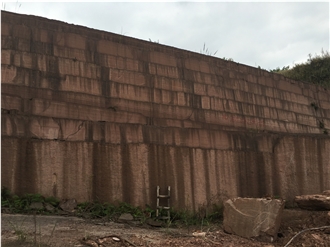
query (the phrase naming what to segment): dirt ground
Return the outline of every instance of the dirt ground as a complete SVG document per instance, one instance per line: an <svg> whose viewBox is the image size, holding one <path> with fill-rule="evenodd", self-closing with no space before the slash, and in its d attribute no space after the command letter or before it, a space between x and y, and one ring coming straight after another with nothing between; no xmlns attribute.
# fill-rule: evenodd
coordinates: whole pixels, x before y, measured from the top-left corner
<svg viewBox="0 0 330 247"><path fill-rule="evenodd" d="M222 224L216 224L200 227L202 226L178 227L155 227L135 221L124 223L113 222L100 219L96 220L85 219L74 217L57 216L25 215L1 214L1 246L5 247L14 246L71 246L75 247L92 246L98 246L95 241L103 242L102 246L143 246L152 247L211 246L220 246L233 247L240 246L271 247L284 246L299 232L305 229L326 226L330 226L330 217L326 211L307 211L294 209L296 210L284 210L282 221L277 240L271 243L265 242L255 239L247 239L237 236L225 233L222 228ZM302 233L293 240L289 246L299 246L304 247L311 246L316 247L321 246L330 247L330 228L319 230L309 230ZM200 230L207 233L204 238L194 237L192 233Z"/></svg>

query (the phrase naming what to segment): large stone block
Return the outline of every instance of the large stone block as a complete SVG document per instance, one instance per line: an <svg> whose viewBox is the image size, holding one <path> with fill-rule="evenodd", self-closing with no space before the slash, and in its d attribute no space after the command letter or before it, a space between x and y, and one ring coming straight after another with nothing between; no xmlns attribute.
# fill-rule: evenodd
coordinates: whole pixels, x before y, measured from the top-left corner
<svg viewBox="0 0 330 247"><path fill-rule="evenodd" d="M200 71L206 73L210 73L210 71L209 64L205 61L200 61Z"/></svg>
<svg viewBox="0 0 330 247"><path fill-rule="evenodd" d="M10 50L3 50L2 48L1 53L1 64L8 65L12 64L11 63L11 55L12 51Z"/></svg>
<svg viewBox="0 0 330 247"><path fill-rule="evenodd" d="M170 92L172 91L164 90L154 89L153 92L153 98L155 103L162 104L168 104L170 105L174 103L174 99L176 99L176 93Z"/></svg>
<svg viewBox="0 0 330 247"><path fill-rule="evenodd" d="M252 198L235 198L227 200L224 204L224 220L223 225L226 232L238 235L244 237L248 238L255 237L263 237L265 240L272 241L276 239L281 220L282 210L283 212L285 201L276 199Z"/></svg>
<svg viewBox="0 0 330 247"><path fill-rule="evenodd" d="M29 125L29 129L30 135L34 137L34 138L45 139L59 139L59 133L61 129L58 123L51 118L42 118L38 117L40 118L34 118L30 121Z"/></svg>
<svg viewBox="0 0 330 247"><path fill-rule="evenodd" d="M199 60L198 60L194 58L187 58L185 61L185 66L186 68L191 70L198 71L200 70L199 64Z"/></svg>
<svg viewBox="0 0 330 247"><path fill-rule="evenodd" d="M115 69L111 69L109 73L109 78L106 78L112 81L120 83L133 85L138 86L145 86L147 83L145 77L145 75L131 71L121 70Z"/></svg>
<svg viewBox="0 0 330 247"><path fill-rule="evenodd" d="M64 91L68 91L78 93L83 93L93 95L102 95L102 93L106 94L107 92L102 88L106 88L105 82L103 82L103 84L98 80L88 78L84 78L70 75L66 75L64 79L60 81L59 86L60 90Z"/></svg>
<svg viewBox="0 0 330 247"><path fill-rule="evenodd" d="M14 66L6 65L2 65L1 68L1 83L13 83L13 81L17 74L17 68Z"/></svg>
<svg viewBox="0 0 330 247"><path fill-rule="evenodd" d="M19 97L11 95L7 95L2 92L1 99L1 107L2 109L11 110L23 111L22 106L22 99Z"/></svg>
<svg viewBox="0 0 330 247"><path fill-rule="evenodd" d="M139 62L140 61L131 59L127 59L125 60L126 68L127 70L132 71L139 71Z"/></svg>
<svg viewBox="0 0 330 247"><path fill-rule="evenodd" d="M207 86L207 95L211 97L217 97L223 99L225 98L225 95L224 88L218 86L208 85Z"/></svg>
<svg viewBox="0 0 330 247"><path fill-rule="evenodd" d="M224 100L223 102L225 111L227 112L234 113L242 113L241 108L239 104L240 103L232 100Z"/></svg>
<svg viewBox="0 0 330 247"><path fill-rule="evenodd" d="M25 39L30 39L31 37L31 33L32 31L30 27L23 25L14 25L12 29L13 35L15 37L17 37Z"/></svg>
<svg viewBox="0 0 330 247"><path fill-rule="evenodd" d="M152 63L163 64L161 65L172 66L177 66L176 58L175 57L165 53L157 52L150 52L150 60Z"/></svg>
<svg viewBox="0 0 330 247"><path fill-rule="evenodd" d="M152 74L165 77L175 78L179 78L178 68L176 67L170 66L166 66L159 64L149 64L149 72Z"/></svg>
<svg viewBox="0 0 330 247"><path fill-rule="evenodd" d="M206 93L207 88L206 85L205 85L198 83L194 83L194 93L198 95L207 95L207 91Z"/></svg>
<svg viewBox="0 0 330 247"><path fill-rule="evenodd" d="M223 100L215 97L210 97L210 106L211 110L219 111L223 112L224 111Z"/></svg>
<svg viewBox="0 0 330 247"><path fill-rule="evenodd" d="M1 35L7 35L9 36L11 32L12 27L9 26L11 25L2 21L1 22Z"/></svg>
<svg viewBox="0 0 330 247"><path fill-rule="evenodd" d="M288 83L287 81L281 80L277 83L277 87L282 90L287 91L293 92L294 93L301 94L302 92L302 90L299 85Z"/></svg>
<svg viewBox="0 0 330 247"><path fill-rule="evenodd" d="M115 43L110 41L104 40L100 40L98 43L97 47L97 51L100 53L102 53L110 55L117 55L117 51L118 45Z"/></svg>
<svg viewBox="0 0 330 247"><path fill-rule="evenodd" d="M40 29L34 29L32 33L33 37L34 40L43 42L47 43L51 43L52 42L51 37L52 36L48 34L48 30Z"/></svg>
<svg viewBox="0 0 330 247"><path fill-rule="evenodd" d="M77 49L82 49L83 51L86 47L86 38L81 35L72 33L67 33L63 36L65 36L65 46Z"/></svg>
<svg viewBox="0 0 330 247"><path fill-rule="evenodd" d="M300 208L308 210L330 210L330 190L326 190L328 191L324 191L322 194L308 195L296 196L295 198L295 202L297 203Z"/></svg>
<svg viewBox="0 0 330 247"><path fill-rule="evenodd" d="M72 59L76 61L81 61L85 62L87 61L86 54L85 50L81 49L76 49L62 46L58 46L54 45L53 52L54 50L54 56L66 58Z"/></svg>
<svg viewBox="0 0 330 247"><path fill-rule="evenodd" d="M165 77L153 77L153 79L154 87L157 88L174 91L187 92L192 92L192 90L193 84L185 81L171 78Z"/></svg>
<svg viewBox="0 0 330 247"><path fill-rule="evenodd" d="M16 109L12 111L9 111L9 114L2 114L1 117L1 132L2 136L11 136L24 137L28 136L27 131L27 120L26 118L21 116L22 115L17 115Z"/></svg>
<svg viewBox="0 0 330 247"><path fill-rule="evenodd" d="M299 124L311 126L315 127L319 127L319 123L315 117L307 116L309 115L296 114L297 122Z"/></svg>
<svg viewBox="0 0 330 247"><path fill-rule="evenodd" d="M111 81L110 90L110 97L124 99L137 101L142 102L149 102L150 100L150 88L146 87L129 85L130 84L123 84L112 82Z"/></svg>
<svg viewBox="0 0 330 247"><path fill-rule="evenodd" d="M234 92L235 98L237 101L251 104L254 104L254 94L246 92L248 91L248 87L247 89L244 89L240 88L240 90L235 90ZM242 90L244 91L241 91Z"/></svg>
<svg viewBox="0 0 330 247"><path fill-rule="evenodd" d="M210 98L206 96L202 96L201 99L201 107L204 109L210 109Z"/></svg>

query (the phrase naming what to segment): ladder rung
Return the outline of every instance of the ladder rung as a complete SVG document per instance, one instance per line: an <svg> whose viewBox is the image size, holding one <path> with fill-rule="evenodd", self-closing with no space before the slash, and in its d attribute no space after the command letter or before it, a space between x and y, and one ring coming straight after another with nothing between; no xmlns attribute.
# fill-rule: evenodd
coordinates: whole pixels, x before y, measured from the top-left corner
<svg viewBox="0 0 330 247"><path fill-rule="evenodd" d="M161 195L159 194L160 190L160 188L161 187L157 186L157 203L156 218L160 219L169 220L170 220L170 209L171 207L169 205L170 195L170 186L168 186L168 194L166 195ZM161 206L159 205L160 199L161 198L167 199L167 204L168 206ZM169 216L159 216L159 211L160 209L167 210L167 215Z"/></svg>
<svg viewBox="0 0 330 247"><path fill-rule="evenodd" d="M170 198L170 196L168 195L159 195L156 197L161 198Z"/></svg>

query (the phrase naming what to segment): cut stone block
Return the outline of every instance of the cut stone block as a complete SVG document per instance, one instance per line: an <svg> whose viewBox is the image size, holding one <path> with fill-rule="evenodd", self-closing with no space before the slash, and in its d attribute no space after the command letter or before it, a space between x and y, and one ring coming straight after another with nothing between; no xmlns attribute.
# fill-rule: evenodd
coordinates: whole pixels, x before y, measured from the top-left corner
<svg viewBox="0 0 330 247"><path fill-rule="evenodd" d="M324 191L322 194L306 195L297 196L295 197L295 201L297 204L301 209L312 210L330 210L330 190L326 190L328 191Z"/></svg>
<svg viewBox="0 0 330 247"><path fill-rule="evenodd" d="M284 208L285 200L257 198L235 198L227 200L224 204L224 220L223 224L225 233L226 232L248 238L255 237L261 237L263 240L272 242L276 239L281 220L281 216Z"/></svg>

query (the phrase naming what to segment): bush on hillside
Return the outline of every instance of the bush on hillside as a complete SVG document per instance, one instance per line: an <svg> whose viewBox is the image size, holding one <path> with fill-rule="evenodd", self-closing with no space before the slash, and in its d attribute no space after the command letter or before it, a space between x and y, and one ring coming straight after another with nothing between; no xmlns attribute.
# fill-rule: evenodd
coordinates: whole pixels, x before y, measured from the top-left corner
<svg viewBox="0 0 330 247"><path fill-rule="evenodd" d="M285 66L281 69L279 67L269 71L281 74L289 78L296 80L307 82L324 86L330 88L330 55L328 51L324 52L322 49L321 55L317 55L313 56L310 53L308 59L306 63L297 64L292 68L290 70L289 66Z"/></svg>

